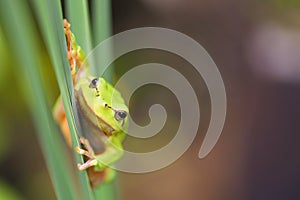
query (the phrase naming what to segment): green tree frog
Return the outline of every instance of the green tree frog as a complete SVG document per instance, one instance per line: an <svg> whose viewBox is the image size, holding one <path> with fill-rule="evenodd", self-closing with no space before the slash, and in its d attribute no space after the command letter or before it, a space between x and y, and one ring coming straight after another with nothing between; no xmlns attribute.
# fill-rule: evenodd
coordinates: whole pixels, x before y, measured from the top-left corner
<svg viewBox="0 0 300 200"><path fill-rule="evenodd" d="M67 41L67 54L70 65L72 78L74 87L74 91L80 124L82 129L80 140L82 147L76 147L76 152L85 156L85 163L78 163L78 170L87 170L91 185L94 187L100 183L109 181L114 178L115 172L107 166L115 162L120 159L123 153L122 141L124 140L126 134L123 130L127 130L128 124L128 109L120 93L111 85L102 78L93 77L90 74L89 66L85 63L85 54L77 43L75 37L70 29L70 25L67 20L64 20L64 29ZM54 116L60 127L65 137L68 144L72 145L69 128L67 122L66 117L61 98L59 97L54 107Z"/></svg>

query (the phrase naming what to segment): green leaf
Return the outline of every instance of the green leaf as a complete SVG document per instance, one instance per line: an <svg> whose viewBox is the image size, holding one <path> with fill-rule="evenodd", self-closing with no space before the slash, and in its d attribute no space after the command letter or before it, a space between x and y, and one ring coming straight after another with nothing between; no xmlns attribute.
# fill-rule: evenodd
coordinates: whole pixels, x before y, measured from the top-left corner
<svg viewBox="0 0 300 200"><path fill-rule="evenodd" d="M43 47L39 42L39 37L38 30L32 15L31 10L33 10L39 24L40 30L53 65L61 94L72 138L73 147L80 145L77 138L78 133L76 121L76 110L74 104L73 86L72 85L68 60L66 56L66 44L63 27L61 2L57 0L48 1L32 0L33 8L29 9L28 1L22 0L10 0L8 1L0 1L1 28L8 40L12 48L14 56L19 61L18 69L24 78L24 86L28 100L38 132L38 136L42 150L44 154L51 179L58 199L84 199L88 200L93 199L118 199L116 187L116 182L109 184L102 185L93 192L90 187L88 179L85 171L76 170L78 176L73 177L71 173L79 162L83 162L82 157L73 151L76 163L70 164L66 158L71 157L62 140L61 134L52 116L52 109L47 100L47 92L43 84L42 68L45 66L44 59ZM65 0L66 6L67 14L78 42L86 52L90 51L92 47L90 24L89 20L88 1L76 0ZM101 41L110 35L111 31L110 4L109 0L93 2L93 20L94 30L93 39L97 42ZM91 63L91 66L96 72L97 66Z"/></svg>
<svg viewBox="0 0 300 200"><path fill-rule="evenodd" d="M109 0L103 0L99 1L95 0L97 1L92 1L92 14L93 20L92 18L93 26L93 46L95 47L99 44L104 40L111 36L112 32L111 21L111 1ZM99 60L100 60L111 55L112 53L112 48L111 48L106 51L105 55L99 55L94 58L95 65L93 70L98 76L101 70L96 66L99 66ZM113 67L109 67L111 68L107 69L104 75L104 78L111 83L113 82Z"/></svg>
<svg viewBox="0 0 300 200"><path fill-rule="evenodd" d="M37 41L38 36L35 27L29 8L25 1L11 0L9 1L0 1L1 19L1 26L5 27L5 33L11 45L14 52L14 56L19 62L18 69L24 78L24 84L28 83L27 94L28 94L27 98L32 111L35 123L38 130L38 136L44 155L45 155L48 168L58 199L76 199L76 192L73 179L71 175L70 165L66 161L67 154L61 139L60 134L53 119L51 110L47 102L46 95L42 83L40 71L43 66L39 61L39 59L42 55L40 50L41 48Z"/></svg>
<svg viewBox="0 0 300 200"><path fill-rule="evenodd" d="M92 48L91 33L88 6L88 1L80 0L67 0L65 1L66 5L66 12L68 21L71 23L71 27L72 31L76 37L77 42L78 42L85 52L88 53L90 52Z"/></svg>
<svg viewBox="0 0 300 200"><path fill-rule="evenodd" d="M72 138L73 150L77 146L79 146L79 142L77 136L79 135L78 132L75 119L76 117L76 107L74 101L73 89L70 72L70 68L67 57L66 43L63 28L63 21L62 17L60 1L42 1L36 0L34 1L38 11L39 20L43 35L54 67L62 98ZM81 171L77 170L79 176L80 194L82 195L81 199L93 199L93 194L85 171ZM74 153L76 163L83 162L82 156L73 151ZM74 162L74 166L76 165Z"/></svg>

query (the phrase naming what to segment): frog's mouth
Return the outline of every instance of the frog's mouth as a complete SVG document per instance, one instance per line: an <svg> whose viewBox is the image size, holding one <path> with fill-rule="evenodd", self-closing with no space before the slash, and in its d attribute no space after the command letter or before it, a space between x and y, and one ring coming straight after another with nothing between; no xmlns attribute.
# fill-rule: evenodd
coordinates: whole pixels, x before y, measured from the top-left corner
<svg viewBox="0 0 300 200"><path fill-rule="evenodd" d="M83 97L81 89L80 89L76 92L75 93L75 97L77 101L76 104L77 107L79 112L80 118L91 126L91 129L97 129L99 135L99 132L102 133L107 136L111 136L115 131L116 130L109 125L103 120L94 113L94 112L89 106L86 101Z"/></svg>

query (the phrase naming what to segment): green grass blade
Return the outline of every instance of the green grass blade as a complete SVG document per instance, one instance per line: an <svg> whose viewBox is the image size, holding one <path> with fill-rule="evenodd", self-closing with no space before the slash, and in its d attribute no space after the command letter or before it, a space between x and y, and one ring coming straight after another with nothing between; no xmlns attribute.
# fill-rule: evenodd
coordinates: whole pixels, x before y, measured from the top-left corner
<svg viewBox="0 0 300 200"><path fill-rule="evenodd" d="M76 37L77 41L86 53L90 52L92 48L91 36L90 27L89 13L88 6L88 1L82 0L67 0L65 1L66 5L66 12L68 21L71 23L71 27L72 31Z"/></svg>
<svg viewBox="0 0 300 200"><path fill-rule="evenodd" d="M65 37L63 32L63 28L61 8L60 1L57 0L53 1L43 1L35 0L35 4L37 7L39 12L38 13L40 24L50 55L56 74L60 89L69 126L72 138L73 147L78 146L79 144L77 137L78 134L76 124L75 118L76 112L74 104L73 86L72 86L70 73L68 61L66 55L66 46ZM93 199L93 194L88 181L85 170L84 172L78 171L79 176L80 192L82 196L81 199ZM83 162L82 157L75 152L75 158L76 162Z"/></svg>
<svg viewBox="0 0 300 200"><path fill-rule="evenodd" d="M109 0L97 0L91 2L92 4L92 9L93 35L93 46L95 47L104 40L111 36L112 32L112 28L111 9L111 1ZM96 74L100 74L100 69L96 66L99 66L99 60L109 56L112 52L111 53L112 49L108 49L110 50L107 50L105 55L96 56L94 62L96 63L95 68L94 70ZM113 81L113 70L111 66L106 72L104 78L108 81L112 83Z"/></svg>
<svg viewBox="0 0 300 200"><path fill-rule="evenodd" d="M75 199L76 194L75 189L68 165L65 159L66 155L65 149L59 136L59 132L53 119L51 110L47 102L40 74L40 70L43 65L39 61L39 57L42 56L36 39L37 35L33 28L34 24L29 12L30 12L28 6L25 1L10 0L10 1L0 1L1 19L1 23L4 28L5 26L5 32L14 51L14 55L19 62L20 62L19 69L24 78L24 82L29 84L27 91L29 102L38 131L38 135L46 160L50 175L51 176L58 199Z"/></svg>
<svg viewBox="0 0 300 200"><path fill-rule="evenodd" d="M93 21L92 19L93 25L93 46L95 46L110 36L111 36L112 31L111 22L111 4L110 0L103 0L99 1L92 1L92 13Z"/></svg>
<svg viewBox="0 0 300 200"><path fill-rule="evenodd" d="M96 199L111 200L115 200L120 199L120 195L118 189L118 183L117 179L109 183L101 185L100 187L96 188L94 192L95 194Z"/></svg>
<svg viewBox="0 0 300 200"><path fill-rule="evenodd" d="M86 54L87 55L92 49L92 41L90 23L90 18L89 14L88 3L90 1L76 0L65 0L65 4L66 16L71 25L71 29L74 34L76 38L77 43L79 44ZM96 74L94 69L95 63L93 58L89 58L89 65L92 66L91 69L91 73L95 75Z"/></svg>

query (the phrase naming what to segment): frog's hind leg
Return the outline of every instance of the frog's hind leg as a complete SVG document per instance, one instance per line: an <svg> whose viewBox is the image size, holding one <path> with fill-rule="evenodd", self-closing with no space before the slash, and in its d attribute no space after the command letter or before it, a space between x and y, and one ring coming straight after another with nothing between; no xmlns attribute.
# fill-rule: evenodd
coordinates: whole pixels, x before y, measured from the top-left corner
<svg viewBox="0 0 300 200"><path fill-rule="evenodd" d="M92 167L87 170L87 171L90 183L92 187L93 188L94 188L102 183L108 183L114 180L117 174L115 170L111 168L107 168L99 171L94 169L96 168Z"/></svg>
<svg viewBox="0 0 300 200"><path fill-rule="evenodd" d="M112 181L116 178L117 174L117 172L113 169L109 167L104 170L105 172L104 180L103 181L104 183L108 183Z"/></svg>
<svg viewBox="0 0 300 200"><path fill-rule="evenodd" d="M78 74L77 72L80 70L81 70L82 66L87 65L84 61L85 61L85 54L82 49L76 42L75 36L74 35L71 30L71 26L69 22L65 19L64 20L64 32L66 36L67 42L67 54L71 70L71 74L72 76L73 82L75 81Z"/></svg>
<svg viewBox="0 0 300 200"><path fill-rule="evenodd" d="M64 20L64 32L66 36L67 40L67 54L71 70L71 72L72 78L76 73L76 60L73 55L73 49L72 45L74 36L73 35L70 29L71 26L69 22L65 19Z"/></svg>

